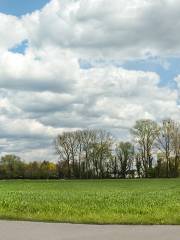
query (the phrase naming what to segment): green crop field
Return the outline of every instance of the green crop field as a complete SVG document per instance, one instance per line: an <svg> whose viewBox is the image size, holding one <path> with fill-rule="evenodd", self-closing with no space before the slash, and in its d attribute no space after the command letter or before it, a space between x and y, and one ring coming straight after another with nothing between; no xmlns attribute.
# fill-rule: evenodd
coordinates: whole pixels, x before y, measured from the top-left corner
<svg viewBox="0 0 180 240"><path fill-rule="evenodd" d="M145 180L83 180L65 181L61 180L57 181L51 180L47 181L19 180L0 181L0 219L10 219L42 221L73 222L73 223L126 224L180 224L180 179L162 179L152 180L149 179Z"/></svg>

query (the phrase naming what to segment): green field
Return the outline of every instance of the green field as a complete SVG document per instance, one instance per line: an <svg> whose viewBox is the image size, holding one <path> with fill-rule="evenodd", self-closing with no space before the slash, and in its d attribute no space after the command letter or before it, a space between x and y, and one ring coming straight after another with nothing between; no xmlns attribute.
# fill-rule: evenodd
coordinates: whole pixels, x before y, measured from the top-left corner
<svg viewBox="0 0 180 240"><path fill-rule="evenodd" d="M42 221L73 222L73 223L126 224L180 224L180 179L168 179L150 180L84 180L65 181L61 180L57 181L46 181L20 180L0 181L0 219L10 219Z"/></svg>

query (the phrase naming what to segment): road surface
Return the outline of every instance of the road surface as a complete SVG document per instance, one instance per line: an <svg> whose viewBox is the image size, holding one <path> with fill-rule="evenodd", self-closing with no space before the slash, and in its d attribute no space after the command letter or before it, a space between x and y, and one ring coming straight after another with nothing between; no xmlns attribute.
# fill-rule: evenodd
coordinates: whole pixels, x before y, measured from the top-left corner
<svg viewBox="0 0 180 240"><path fill-rule="evenodd" d="M5 240L68 240L180 240L180 226L143 226L113 225L81 225L71 224L49 223L23 222L4 221L0 221L0 239Z"/></svg>

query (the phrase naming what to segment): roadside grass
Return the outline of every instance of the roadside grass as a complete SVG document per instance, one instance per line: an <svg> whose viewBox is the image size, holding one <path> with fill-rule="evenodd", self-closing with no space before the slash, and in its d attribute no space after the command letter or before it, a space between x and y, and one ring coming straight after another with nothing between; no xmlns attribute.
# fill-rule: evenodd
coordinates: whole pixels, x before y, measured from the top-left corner
<svg viewBox="0 0 180 240"><path fill-rule="evenodd" d="M0 219L40 221L80 223L105 224L180 224L180 179L137 179L133 180L57 180L16 180L0 181Z"/></svg>

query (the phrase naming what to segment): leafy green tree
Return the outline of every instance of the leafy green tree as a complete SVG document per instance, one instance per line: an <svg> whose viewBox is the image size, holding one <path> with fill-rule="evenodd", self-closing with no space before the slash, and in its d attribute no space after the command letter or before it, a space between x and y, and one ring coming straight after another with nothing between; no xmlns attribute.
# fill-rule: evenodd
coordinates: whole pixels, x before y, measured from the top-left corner
<svg viewBox="0 0 180 240"><path fill-rule="evenodd" d="M121 178L126 178L128 173L132 170L134 158L134 146L129 142L121 142L117 144L115 149L116 157L117 161L118 159L119 167L119 173Z"/></svg>
<svg viewBox="0 0 180 240"><path fill-rule="evenodd" d="M6 178L10 179L17 178L24 178L25 168L25 164L18 156L12 155L6 155L2 157L0 163L0 174L1 178Z"/></svg>

